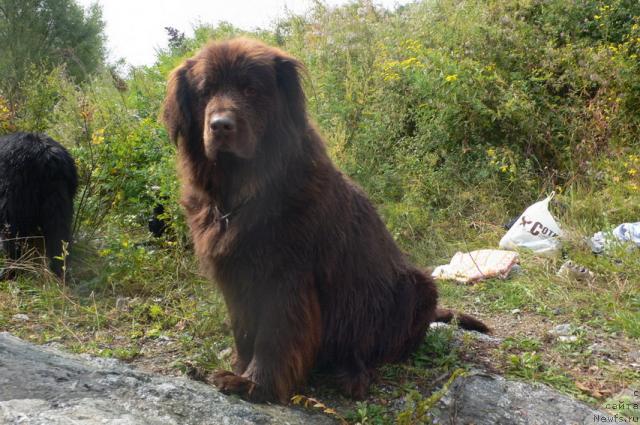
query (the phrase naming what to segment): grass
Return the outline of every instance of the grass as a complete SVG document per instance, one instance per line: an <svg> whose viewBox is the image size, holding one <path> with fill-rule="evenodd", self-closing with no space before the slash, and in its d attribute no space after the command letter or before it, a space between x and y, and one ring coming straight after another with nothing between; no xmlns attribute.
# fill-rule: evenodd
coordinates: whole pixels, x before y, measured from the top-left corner
<svg viewBox="0 0 640 425"><path fill-rule="evenodd" d="M72 279L65 284L51 276L46 270L23 272L16 280L0 282L0 323L3 329L36 343L61 342L76 352L86 352L101 356L132 360L139 356L141 348L151 341L173 340L184 354L183 361L191 359L208 367L222 367L227 365L211 359L211 355L229 346L231 341L227 334L226 314L219 296L210 283L196 275L197 267L191 257L178 258L175 253L159 246L150 248L144 257L142 271L138 271L136 277L142 280L138 286L123 288L126 277L121 277L122 270L118 268L109 275L94 275L98 267L110 268L94 249L93 253L86 247L79 247L81 254L72 261ZM173 273L156 274L161 270L152 270L153 265L166 266L170 261ZM28 321L15 320L17 314L27 315ZM217 342L203 339L215 334ZM128 257L131 261L140 262L139 258ZM162 365L169 368L180 365Z"/></svg>
<svg viewBox="0 0 640 425"><path fill-rule="evenodd" d="M439 282L441 304L478 315L488 322L502 342L497 345L484 344L472 338L455 339L452 328L437 328L428 333L423 344L408 363L380 367L378 380L366 402L354 402L344 398L327 383L314 383L311 391L300 395L315 400L351 423L416 423L415 414L422 415L437 401L433 397L456 371L479 367L495 371L511 378L543 383L596 406L601 406L625 388L633 388L640 378L640 371L630 366L632 353L640 347L637 251L621 248L602 256L593 256L578 231L570 231L563 255L590 268L597 275L593 281L576 281L555 275L564 258L542 258L526 253L521 254L522 272L505 280L492 279L469 286L450 282ZM230 366L229 348L233 345L224 304L214 286L198 275L197 265L188 248L165 240L149 241L144 231L128 234L128 242L106 256L99 244L81 244L75 248L70 266L72 278L62 283L37 264L32 265L14 280L0 282L0 330L8 331L37 344L54 342L73 352L116 358L155 372L206 376L208 372ZM502 232L496 224L474 238L474 230L466 233L466 245L470 249L497 241ZM562 322L570 324L575 341L562 342L548 332ZM461 248L456 242L449 244L448 253ZM421 250L418 246L413 256L420 264Z"/></svg>

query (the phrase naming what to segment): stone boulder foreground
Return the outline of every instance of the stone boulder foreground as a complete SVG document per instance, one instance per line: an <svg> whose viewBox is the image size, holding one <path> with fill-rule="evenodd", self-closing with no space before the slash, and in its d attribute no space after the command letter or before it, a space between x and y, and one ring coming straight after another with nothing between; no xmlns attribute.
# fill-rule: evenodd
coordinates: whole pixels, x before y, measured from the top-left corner
<svg viewBox="0 0 640 425"><path fill-rule="evenodd" d="M222 394L212 387L202 383L178 377L160 376L137 371L116 360L95 358L64 353L60 351L27 343L6 333L0 333L0 424L57 425L92 425L96 424L141 425L210 425L262 424L319 425L333 423L329 418L318 414L314 415L281 406L251 404Z"/></svg>
<svg viewBox="0 0 640 425"><path fill-rule="evenodd" d="M0 333L0 424L43 425L101 425L234 425L238 424L319 425L335 423L330 417L280 406L252 404L222 394L209 385L179 377L154 375L136 370L117 360L70 354L51 348L30 344L6 333ZM456 379L431 413L440 424L513 425L589 424L603 422L614 422L614 418L545 386L509 380L493 374L473 373Z"/></svg>
<svg viewBox="0 0 640 425"><path fill-rule="evenodd" d="M561 425L608 423L616 422L614 418L583 403L545 386L510 380L493 374L473 373L467 376L459 377L453 382L445 396L440 400L436 414L438 419L438 423L449 424L497 425Z"/></svg>

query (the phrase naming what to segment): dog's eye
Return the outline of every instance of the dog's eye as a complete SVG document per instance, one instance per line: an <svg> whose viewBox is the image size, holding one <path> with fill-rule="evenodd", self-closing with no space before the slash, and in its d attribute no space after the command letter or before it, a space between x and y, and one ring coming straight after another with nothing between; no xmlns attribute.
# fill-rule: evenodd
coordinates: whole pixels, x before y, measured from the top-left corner
<svg viewBox="0 0 640 425"><path fill-rule="evenodd" d="M250 86L244 89L244 92L245 96L250 97L256 95L257 93L256 89Z"/></svg>

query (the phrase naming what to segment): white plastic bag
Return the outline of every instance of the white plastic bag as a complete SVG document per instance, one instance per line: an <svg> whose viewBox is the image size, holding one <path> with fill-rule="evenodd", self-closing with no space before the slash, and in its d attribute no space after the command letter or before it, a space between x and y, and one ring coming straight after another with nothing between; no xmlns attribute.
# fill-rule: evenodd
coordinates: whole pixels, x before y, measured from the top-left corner
<svg viewBox="0 0 640 425"><path fill-rule="evenodd" d="M623 223L616 227L611 233L602 231L595 233L590 240L590 244L594 253L601 254L617 242L622 243L632 242L637 247L640 248L640 222L633 223ZM634 245L629 245L629 247L633 247Z"/></svg>
<svg viewBox="0 0 640 425"><path fill-rule="evenodd" d="M526 248L535 252L536 254L552 256L558 254L561 250L561 243L559 239L562 235L562 231L557 223L549 211L548 204L555 194L553 191L547 198L528 207L502 238L499 245L501 249L507 249L514 250L520 248Z"/></svg>

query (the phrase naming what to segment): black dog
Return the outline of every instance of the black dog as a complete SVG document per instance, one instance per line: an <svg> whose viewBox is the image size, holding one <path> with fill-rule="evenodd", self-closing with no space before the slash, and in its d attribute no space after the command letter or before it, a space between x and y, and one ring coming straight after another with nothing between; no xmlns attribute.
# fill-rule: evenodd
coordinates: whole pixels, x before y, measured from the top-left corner
<svg viewBox="0 0 640 425"><path fill-rule="evenodd" d="M60 277L63 272L63 263L59 258L63 252L63 241L70 242L73 211L73 199L77 190L78 180L76 167L73 159L67 150L57 142L43 134L15 133L0 138L0 240L8 257L15 260L21 257L21 244L18 242L24 238L43 237L46 254L50 261L50 267Z"/></svg>
<svg viewBox="0 0 640 425"><path fill-rule="evenodd" d="M160 203L156 203L153 209L153 213L148 221L148 230L155 238L159 238L163 236L168 227L169 223L168 219L164 218L163 216L165 212L164 204Z"/></svg>

